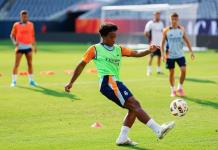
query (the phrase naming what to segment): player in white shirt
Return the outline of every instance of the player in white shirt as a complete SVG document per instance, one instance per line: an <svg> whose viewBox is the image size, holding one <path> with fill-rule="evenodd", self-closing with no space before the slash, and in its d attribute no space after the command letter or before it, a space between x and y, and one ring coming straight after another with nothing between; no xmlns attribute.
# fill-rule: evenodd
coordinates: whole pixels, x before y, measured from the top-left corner
<svg viewBox="0 0 218 150"><path fill-rule="evenodd" d="M155 12L153 18L153 20L151 20L146 24L144 32L145 37L148 38L149 44L153 44L159 46L161 45L162 36L162 32L164 28L164 24L163 23L160 19L160 12ZM148 76L150 76L152 72L152 66L151 68L153 57L156 56L157 56L157 73L159 74L163 73L161 71L161 54L160 49L155 52L151 54L148 60L147 75Z"/></svg>

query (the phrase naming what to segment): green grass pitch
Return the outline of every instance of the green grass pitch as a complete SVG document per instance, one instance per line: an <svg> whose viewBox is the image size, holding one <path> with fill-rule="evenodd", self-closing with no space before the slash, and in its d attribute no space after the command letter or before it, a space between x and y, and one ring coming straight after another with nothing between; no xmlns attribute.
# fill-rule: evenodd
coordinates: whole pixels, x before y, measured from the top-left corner
<svg viewBox="0 0 218 150"><path fill-rule="evenodd" d="M70 94L64 92L64 86L69 80L71 76L64 73L65 70L73 69L81 59L82 55L89 45L58 43L38 43L38 52L34 57L35 78L40 86L34 88L29 86L27 76L18 76L17 87L13 89L9 87L11 80L11 72L14 61L14 52L12 44L8 41L2 41L0 44L0 71L1 75L0 80L0 150L91 150L122 150L126 149L141 150L178 150L182 149L187 150L203 150L208 149L213 150L218 149L218 53L213 51L201 52L196 53L196 60L192 61L187 53L187 78L184 86L187 96L185 99L187 101L189 108L187 115L181 118L172 116L169 110L169 104L173 99L169 97L169 92L168 73L163 64L164 75L157 75L154 71L152 77L146 77L146 58L123 58L121 73L121 77L123 81L141 103L142 107L159 123L175 120L176 126L174 130L162 140L158 141L152 131L137 120L129 134L131 138L140 144L136 147L120 147L115 145L115 141L119 133L123 118L127 111L119 107L102 96L98 90L98 78L96 74L87 73L87 70L95 67L92 61L86 68L83 73L74 85ZM104 127L97 129L89 127L98 120ZM49 70L54 71L55 75L42 76L40 72ZM25 71L27 67L24 57L20 67L20 71ZM178 67L177 69L177 84L178 82Z"/></svg>

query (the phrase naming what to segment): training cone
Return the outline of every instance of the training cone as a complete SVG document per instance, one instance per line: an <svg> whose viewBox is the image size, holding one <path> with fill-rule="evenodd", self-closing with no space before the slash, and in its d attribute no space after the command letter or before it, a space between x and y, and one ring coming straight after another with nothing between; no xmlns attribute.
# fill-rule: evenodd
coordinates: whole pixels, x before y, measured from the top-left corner
<svg viewBox="0 0 218 150"><path fill-rule="evenodd" d="M44 76L49 75L54 75L56 73L53 71L49 70L47 71L42 71L41 70L40 75Z"/></svg>
<svg viewBox="0 0 218 150"><path fill-rule="evenodd" d="M68 75L73 75L74 71L75 70L65 70L64 73Z"/></svg>
<svg viewBox="0 0 218 150"><path fill-rule="evenodd" d="M54 75L56 73L53 71L48 71L47 70L46 75Z"/></svg>
<svg viewBox="0 0 218 150"><path fill-rule="evenodd" d="M28 74L28 72L26 71L20 71L18 74L21 76L27 76Z"/></svg>
<svg viewBox="0 0 218 150"><path fill-rule="evenodd" d="M90 126L93 128L102 128L102 126L99 122L96 122Z"/></svg>
<svg viewBox="0 0 218 150"><path fill-rule="evenodd" d="M87 73L92 74L97 74L97 70L93 68L92 69L88 69L87 72Z"/></svg>

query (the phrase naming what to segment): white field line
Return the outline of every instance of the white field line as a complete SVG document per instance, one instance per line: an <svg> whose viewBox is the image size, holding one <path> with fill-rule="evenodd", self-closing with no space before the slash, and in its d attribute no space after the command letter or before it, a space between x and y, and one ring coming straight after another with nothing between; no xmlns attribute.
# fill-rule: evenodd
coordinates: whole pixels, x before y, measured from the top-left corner
<svg viewBox="0 0 218 150"><path fill-rule="evenodd" d="M85 81L81 81L75 82L75 85L87 85L94 84L98 85L98 80L89 80ZM149 76L144 78L133 79L121 80L125 83L139 82L148 81ZM39 86L60 86L64 87L67 82L66 80L66 83L39 83ZM218 76L204 76L196 78L194 77L189 77L187 78L191 78L199 80L203 80L218 79ZM162 78L156 77L152 79L155 81L157 80L160 81L168 80L168 78ZM0 85L0 88L10 88L10 83L7 85ZM153 84L148 84L149 87L153 86L157 86L155 83L155 85ZM163 87L167 85L161 84L157 85L160 86L162 85ZM26 84L23 84L23 86L26 86Z"/></svg>

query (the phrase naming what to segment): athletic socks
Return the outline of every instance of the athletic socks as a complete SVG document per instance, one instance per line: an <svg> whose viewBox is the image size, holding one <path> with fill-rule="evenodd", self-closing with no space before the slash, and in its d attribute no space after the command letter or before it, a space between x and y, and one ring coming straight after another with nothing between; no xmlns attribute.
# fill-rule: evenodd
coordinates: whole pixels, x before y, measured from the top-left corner
<svg viewBox="0 0 218 150"><path fill-rule="evenodd" d="M171 89L171 93L175 91L176 90L175 86L171 86L170 89Z"/></svg>
<svg viewBox="0 0 218 150"><path fill-rule="evenodd" d="M29 81L33 81L33 75L31 74L28 75Z"/></svg>
<svg viewBox="0 0 218 150"><path fill-rule="evenodd" d="M16 82L17 78L17 76L18 75L14 74L12 76L12 82Z"/></svg>
<svg viewBox="0 0 218 150"><path fill-rule="evenodd" d="M152 71L152 67L151 66L147 66L147 71L151 72Z"/></svg>
<svg viewBox="0 0 218 150"><path fill-rule="evenodd" d="M147 66L147 76L150 76L152 72L152 67L151 66Z"/></svg>
<svg viewBox="0 0 218 150"><path fill-rule="evenodd" d="M121 129L119 136L119 138L123 138L121 139L126 138L128 137L128 132L130 129L130 128L126 126L122 126Z"/></svg>
<svg viewBox="0 0 218 150"><path fill-rule="evenodd" d="M161 132L162 127L152 119L150 119L147 123L146 125L150 128L157 134L159 133L160 130Z"/></svg>
<svg viewBox="0 0 218 150"><path fill-rule="evenodd" d="M158 66L157 69L157 73L160 73L161 71L161 67Z"/></svg>
<svg viewBox="0 0 218 150"><path fill-rule="evenodd" d="M182 84L179 83L178 86L178 90L181 89L182 89Z"/></svg>

